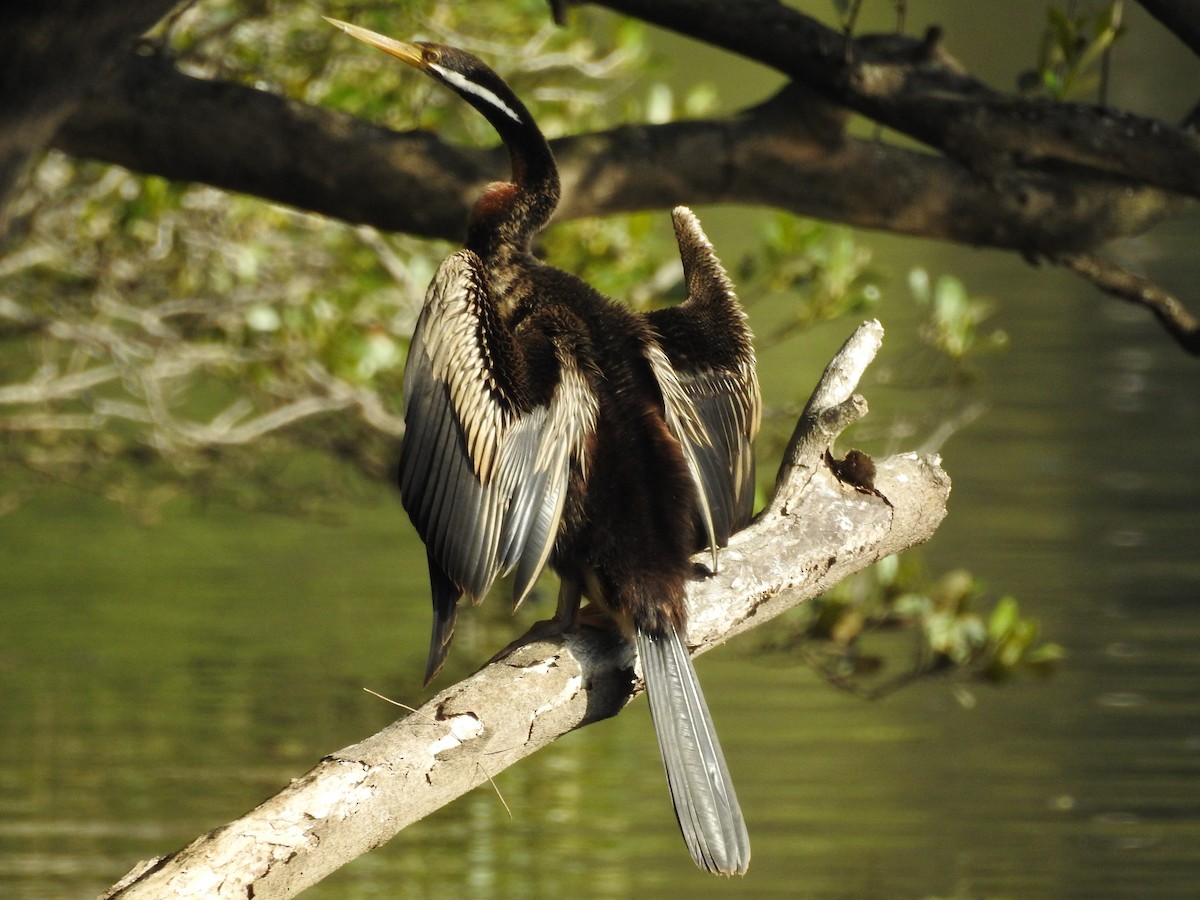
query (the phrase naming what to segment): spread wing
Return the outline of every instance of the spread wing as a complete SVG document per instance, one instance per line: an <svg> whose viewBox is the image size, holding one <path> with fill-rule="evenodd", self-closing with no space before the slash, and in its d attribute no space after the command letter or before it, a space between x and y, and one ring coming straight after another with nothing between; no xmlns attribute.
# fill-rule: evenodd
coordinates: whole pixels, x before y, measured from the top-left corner
<svg viewBox="0 0 1200 900"><path fill-rule="evenodd" d="M693 212L681 206L672 212L684 270L687 299L676 307L651 312L647 315L656 331L664 360L649 356L666 400L669 424L680 441L701 494L701 519L713 550L726 544L730 535L750 520L754 493L754 462L752 444L761 420L761 400L749 327L730 281Z"/></svg>
<svg viewBox="0 0 1200 900"><path fill-rule="evenodd" d="M599 404L572 357L552 342L558 377L541 402L530 400L521 340L500 321L487 296L481 261L471 252L462 250L445 259L432 282L413 337L405 373L405 434L399 469L400 495L411 520L426 544L433 595L434 619L426 682L440 670L452 635L458 600L464 593L476 603L486 595L497 577L516 568L513 602L523 601L551 553L565 499L572 462L581 460L586 437L593 432Z"/></svg>

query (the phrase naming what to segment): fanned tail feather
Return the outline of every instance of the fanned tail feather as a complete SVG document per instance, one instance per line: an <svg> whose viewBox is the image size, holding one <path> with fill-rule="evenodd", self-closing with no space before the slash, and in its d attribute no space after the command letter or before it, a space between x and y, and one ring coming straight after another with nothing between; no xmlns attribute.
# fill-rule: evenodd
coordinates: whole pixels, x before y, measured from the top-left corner
<svg viewBox="0 0 1200 900"><path fill-rule="evenodd" d="M661 637L638 630L636 636L652 717L676 815L685 841L697 865L715 874L745 874L750 860L749 838L732 781L687 648L677 631L673 628Z"/></svg>

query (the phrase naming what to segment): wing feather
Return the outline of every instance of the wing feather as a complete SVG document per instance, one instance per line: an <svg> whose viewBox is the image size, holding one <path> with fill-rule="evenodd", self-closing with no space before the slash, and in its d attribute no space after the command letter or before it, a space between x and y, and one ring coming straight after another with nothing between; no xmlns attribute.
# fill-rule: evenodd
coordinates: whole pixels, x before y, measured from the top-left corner
<svg viewBox="0 0 1200 900"><path fill-rule="evenodd" d="M697 410L684 388L667 355L660 346L650 344L645 351L662 393L668 427L679 442L698 492L698 512L701 526L707 536L714 570L718 564L717 552L719 544L716 521L714 517L714 501L719 501L723 477L718 474L716 481L712 481L711 465L706 465L706 456L711 457L711 441Z"/></svg>
<svg viewBox="0 0 1200 900"><path fill-rule="evenodd" d="M516 606L522 602L549 558L565 503L571 466L576 463L582 472L586 467L584 448L588 437L594 430L599 411L598 400L570 354L564 354L559 357L560 379L547 412L548 421L540 431L531 474L535 482L535 500L515 510L518 514L511 517L513 530L524 533L524 539L513 543L522 548L515 580L513 598Z"/></svg>
<svg viewBox="0 0 1200 900"><path fill-rule="evenodd" d="M662 387L670 426L683 446L702 498L700 519L713 547L724 546L731 534L746 523L751 517L754 491L754 461L752 444L761 420L761 398L749 328L730 281L693 212L681 206L672 212L688 296L681 305L648 314L666 362L650 360Z"/></svg>
<svg viewBox="0 0 1200 900"><path fill-rule="evenodd" d="M472 252L462 250L445 259L430 287L414 335L405 374L405 435L399 469L401 498L418 532L426 542L434 591L435 631L444 631L431 642L430 670L436 673L435 650L443 657L454 622L453 607L462 593L477 603L488 593L497 577L517 567L514 602L522 601L549 559L560 520L572 466L582 466L586 438L594 429L599 403L570 355L555 345L558 379L546 403L533 403L514 386L522 379L496 372L496 359L524 366L517 338L499 319L487 295L481 262Z"/></svg>

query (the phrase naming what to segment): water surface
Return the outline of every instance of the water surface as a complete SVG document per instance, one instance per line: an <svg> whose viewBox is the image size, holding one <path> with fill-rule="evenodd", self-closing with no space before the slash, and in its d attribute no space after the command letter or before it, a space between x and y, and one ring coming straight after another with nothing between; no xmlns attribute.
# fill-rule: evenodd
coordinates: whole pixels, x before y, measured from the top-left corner
<svg viewBox="0 0 1200 900"><path fill-rule="evenodd" d="M752 633L701 659L699 668L742 799L755 851L749 876L732 884L694 870L677 835L645 704L567 738L495 778L513 817L486 785L313 888L312 898L581 896L890 898L961 897L1082 898L1193 897L1200 872L1200 380L1196 360L1185 358L1146 316L1101 297L1063 273L1033 270L1008 256L872 236L882 266L896 276L881 309L888 342L864 389L871 403L867 449L908 449L913 442L886 437L936 399L873 380L919 359L902 273L913 263L961 275L973 291L992 297L1012 348L983 359L975 398L989 411L941 448L954 483L948 520L926 551L933 569L968 565L999 593L1013 593L1070 656L1056 677L974 689L968 706L952 684L934 681L872 705L832 692L786 655L763 653ZM429 624L423 554L393 497L340 510L340 523L300 521L227 509L172 508L161 525L146 528L92 497L50 488L0 526L0 897L41 899L92 896L141 859L169 851L258 803L332 751L391 722L396 713L363 686L416 705ZM827 357L852 326L838 323L763 354L768 404L801 404ZM1200 224L1195 217L1123 248L1195 305ZM465 614L441 686L486 658L514 634L501 602ZM1170 106L1172 69L1164 62L1133 83L1145 96L1117 100ZM745 212L735 225L713 224L717 245L755 216ZM1134 43L1126 59L1161 62Z"/></svg>

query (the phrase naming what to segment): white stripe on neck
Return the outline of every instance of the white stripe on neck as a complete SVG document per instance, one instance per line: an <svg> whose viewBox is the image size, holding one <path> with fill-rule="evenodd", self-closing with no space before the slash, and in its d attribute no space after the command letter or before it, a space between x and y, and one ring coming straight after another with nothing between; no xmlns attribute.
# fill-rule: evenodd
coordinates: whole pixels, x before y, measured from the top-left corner
<svg viewBox="0 0 1200 900"><path fill-rule="evenodd" d="M480 97L487 103L503 112L520 125L522 120L518 114L498 96L492 91L476 83L469 80L459 73L432 63L429 68L433 69L440 77L453 86L462 91Z"/></svg>

